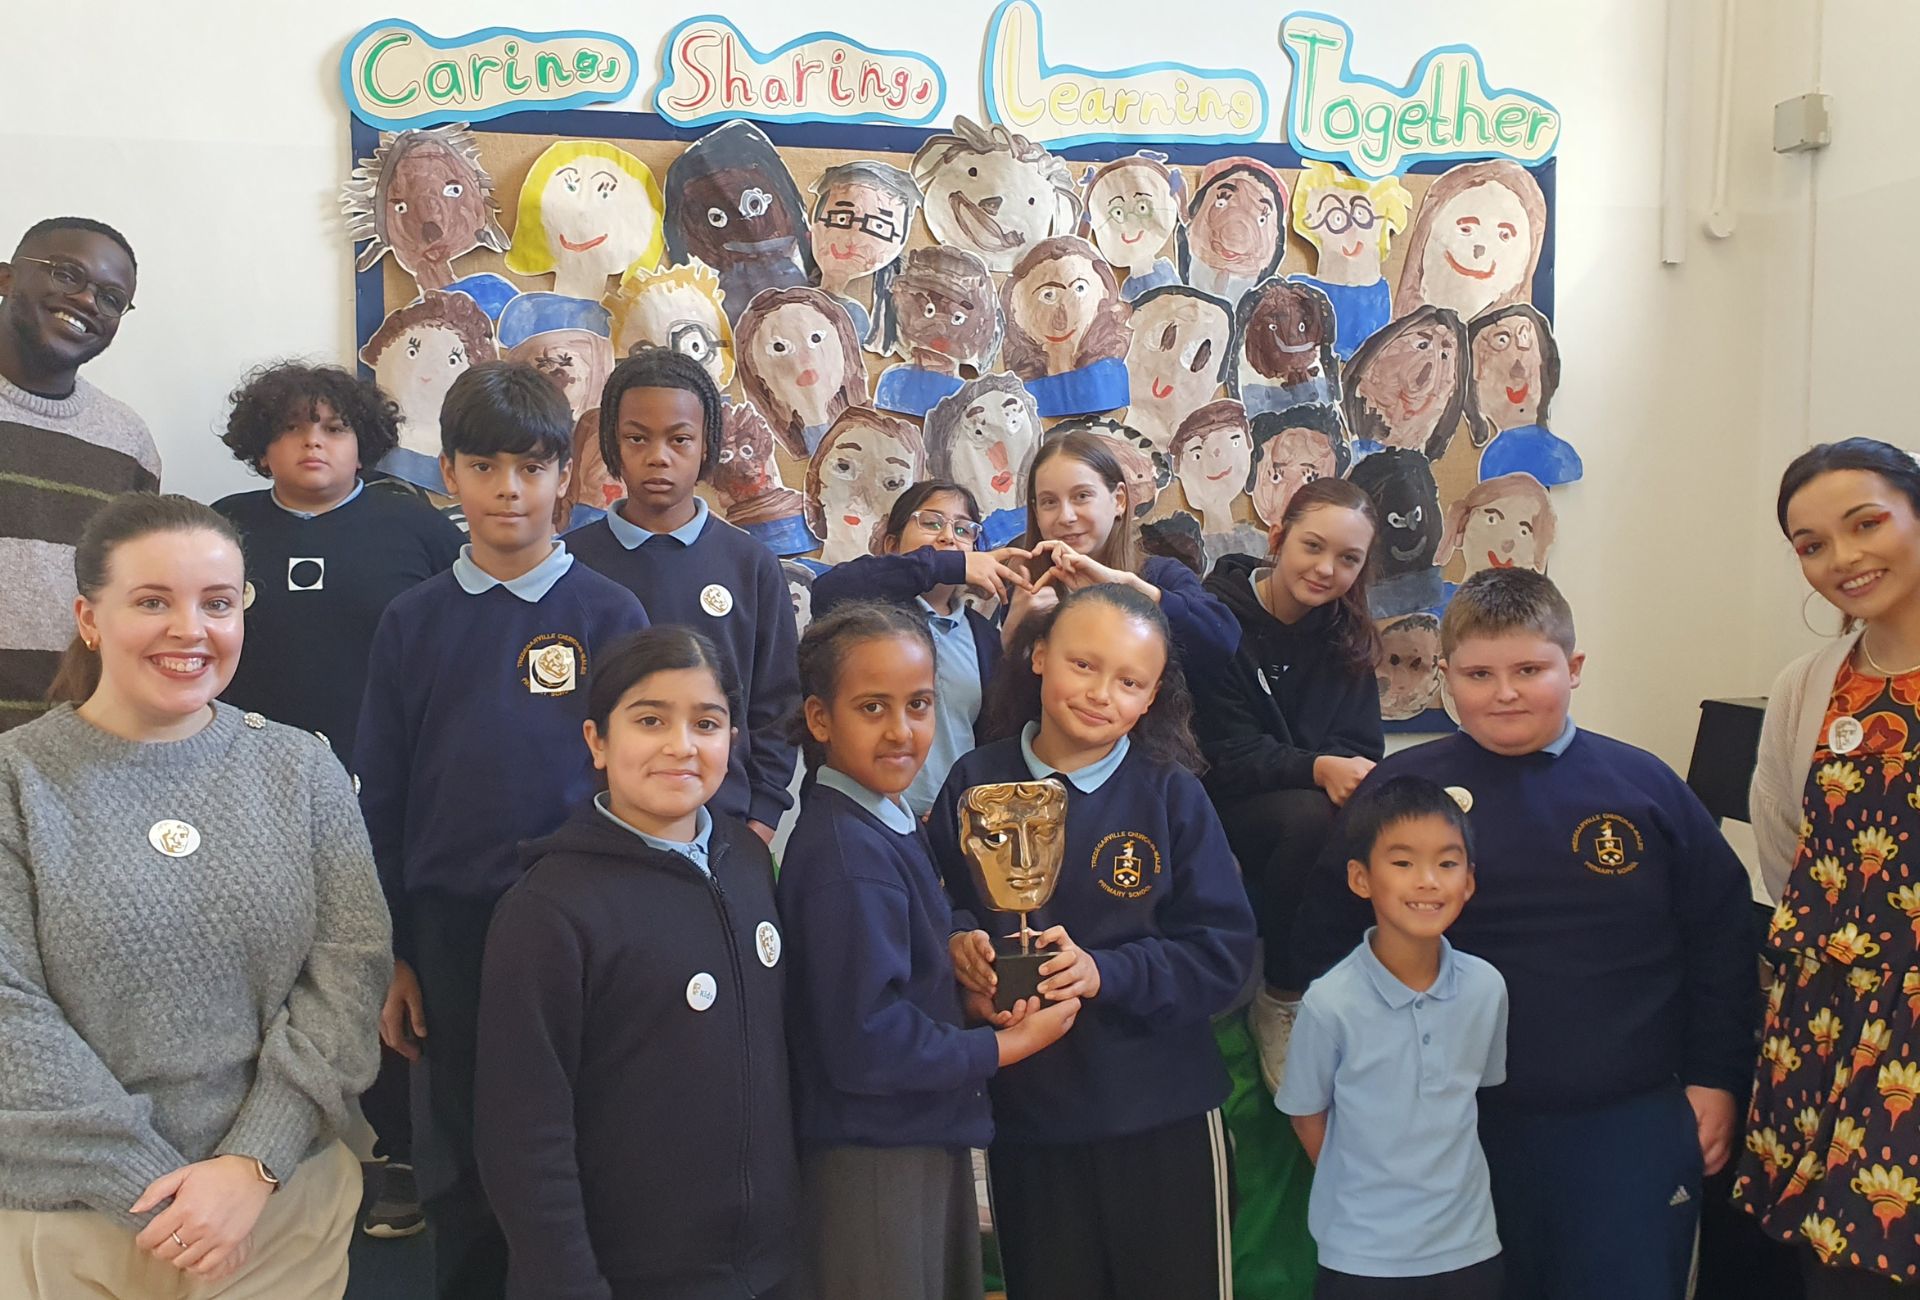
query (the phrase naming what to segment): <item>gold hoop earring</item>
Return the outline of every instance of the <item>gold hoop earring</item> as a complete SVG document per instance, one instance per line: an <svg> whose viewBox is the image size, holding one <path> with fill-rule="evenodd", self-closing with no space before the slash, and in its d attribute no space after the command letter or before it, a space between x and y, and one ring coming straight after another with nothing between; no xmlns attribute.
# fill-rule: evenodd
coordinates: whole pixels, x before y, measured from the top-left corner
<svg viewBox="0 0 1920 1300"><path fill-rule="evenodd" d="M1809 590L1802 603L1800 612L1804 626L1815 635L1827 639L1836 638L1848 632L1848 621L1843 614L1840 628L1830 632L1823 632L1812 625L1808 616L1807 608L1812 598L1821 595L1817 590Z"/></svg>

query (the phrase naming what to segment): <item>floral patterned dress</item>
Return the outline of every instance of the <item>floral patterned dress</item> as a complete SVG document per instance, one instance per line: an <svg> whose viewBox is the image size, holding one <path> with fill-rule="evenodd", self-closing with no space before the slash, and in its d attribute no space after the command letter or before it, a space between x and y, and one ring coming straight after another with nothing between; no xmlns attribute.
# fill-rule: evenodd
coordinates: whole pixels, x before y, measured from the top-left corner
<svg viewBox="0 0 1920 1300"><path fill-rule="evenodd" d="M1808 1244L1822 1261L1908 1281L1920 1276L1920 1114L1913 1113L1920 1090L1920 842L1920 789L1914 777L1920 730L1920 671L1890 678L1866 674L1847 663L1837 675L1806 785L1798 855L1770 928L1769 952L1774 971L1745 1145L1733 1193L1773 1237Z"/></svg>

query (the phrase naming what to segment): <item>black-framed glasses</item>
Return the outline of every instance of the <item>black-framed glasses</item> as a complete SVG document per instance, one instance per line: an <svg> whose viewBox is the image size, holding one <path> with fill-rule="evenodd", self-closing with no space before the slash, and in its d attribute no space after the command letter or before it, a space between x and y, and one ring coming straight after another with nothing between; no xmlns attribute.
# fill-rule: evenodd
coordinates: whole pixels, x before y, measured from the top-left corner
<svg viewBox="0 0 1920 1300"><path fill-rule="evenodd" d="M63 292L74 295L91 288L93 300L99 311L106 316L118 318L135 307L126 292L115 286L91 278L86 268L80 264L66 259L54 259L25 256L15 256L14 261L40 264L46 267L48 275Z"/></svg>
<svg viewBox="0 0 1920 1300"><path fill-rule="evenodd" d="M839 229L850 229L857 226L863 233L880 240L890 242L899 238L899 224L895 215L885 211L862 214L850 208L836 207L825 212L820 219L824 225Z"/></svg>
<svg viewBox="0 0 1920 1300"><path fill-rule="evenodd" d="M914 513L910 518L924 530L937 536L944 532L950 531L957 541L965 543L976 542L983 532L981 523L965 519L951 519L940 511L927 510Z"/></svg>
<svg viewBox="0 0 1920 1300"><path fill-rule="evenodd" d="M1363 196L1356 196L1349 206L1335 206L1326 210L1317 221L1314 216L1309 216L1307 223L1311 228L1322 229L1335 236L1347 233L1351 229L1371 230L1376 222L1376 215L1370 202Z"/></svg>

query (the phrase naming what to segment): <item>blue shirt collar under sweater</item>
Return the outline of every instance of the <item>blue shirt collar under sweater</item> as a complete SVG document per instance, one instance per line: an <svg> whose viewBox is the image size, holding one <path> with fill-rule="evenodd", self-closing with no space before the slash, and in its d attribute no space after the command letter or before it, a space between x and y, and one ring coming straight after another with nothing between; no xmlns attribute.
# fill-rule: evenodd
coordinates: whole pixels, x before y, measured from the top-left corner
<svg viewBox="0 0 1920 1300"><path fill-rule="evenodd" d="M1021 732L1020 745L1023 758L1034 780L1044 780L1057 775L1064 778L1084 794L1093 794L1112 776L1126 756L1130 747L1130 737L1123 735L1106 757L1070 773L1063 772L1041 761L1033 751L1032 742L1038 733L1040 724L1036 721L1027 723Z"/></svg>
<svg viewBox="0 0 1920 1300"><path fill-rule="evenodd" d="M610 821L636 836L653 848L685 857L704 873L711 875L709 848L713 825L712 817L704 806L696 810L696 831L691 841L675 841L659 837L640 830L610 810L608 793L604 791L595 795L593 801L597 810Z"/></svg>
<svg viewBox="0 0 1920 1300"><path fill-rule="evenodd" d="M842 793L895 834L904 835L913 834L918 823L909 810L896 799L883 796L865 787L851 777L831 767L823 765L816 770L814 779L817 784Z"/></svg>
<svg viewBox="0 0 1920 1300"><path fill-rule="evenodd" d="M270 488L268 494L269 500L277 507L288 514L304 520L310 520L325 512L312 512L296 509L282 502L275 491ZM354 501L364 489L365 482L357 479L355 486L347 496L329 509L338 509Z"/></svg>
<svg viewBox="0 0 1920 1300"><path fill-rule="evenodd" d="M1577 729L1570 715L1565 720L1560 733L1555 739L1534 752L1541 752L1557 758L1565 754L1575 738ZM1464 733L1467 737L1472 740L1471 733Z"/></svg>
<svg viewBox="0 0 1920 1300"><path fill-rule="evenodd" d="M620 512L626 502L624 498L609 509L606 515L607 526L624 548L632 550L657 537L669 537L690 548L698 538L710 516L710 508L705 500L695 496L695 514L687 524L665 533L655 533L631 523Z"/></svg>
<svg viewBox="0 0 1920 1300"><path fill-rule="evenodd" d="M473 561L471 543L463 545L452 567L453 574L460 587L469 595L479 595L496 586L503 586L513 595L530 604L539 602L571 567L574 560L562 541L555 539L551 553L533 568L511 580L503 581L485 572Z"/></svg>

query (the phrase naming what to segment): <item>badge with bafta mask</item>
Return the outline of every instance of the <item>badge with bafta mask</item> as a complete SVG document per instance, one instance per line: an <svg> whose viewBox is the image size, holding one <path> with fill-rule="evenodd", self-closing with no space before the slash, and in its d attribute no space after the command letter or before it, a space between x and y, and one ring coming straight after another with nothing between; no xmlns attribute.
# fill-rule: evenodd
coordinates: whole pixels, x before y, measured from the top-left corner
<svg viewBox="0 0 1920 1300"><path fill-rule="evenodd" d="M994 1000L995 1010L1010 1010L1019 1000L1037 996L1040 966L1055 954L1033 951L1032 941L1041 933L1030 928L1028 916L1048 904L1058 883L1065 855L1067 796L1062 784L1049 780L975 785L964 792L959 803L959 846L969 865L978 894L993 911L1018 915L1018 929L995 941L997 984ZM1011 949L1006 940L1018 941Z"/></svg>
<svg viewBox="0 0 1920 1300"><path fill-rule="evenodd" d="M573 693L584 680L586 668L584 647L574 637L563 634L543 634L527 644L520 653L517 666L529 691L536 695L563 696Z"/></svg>

